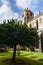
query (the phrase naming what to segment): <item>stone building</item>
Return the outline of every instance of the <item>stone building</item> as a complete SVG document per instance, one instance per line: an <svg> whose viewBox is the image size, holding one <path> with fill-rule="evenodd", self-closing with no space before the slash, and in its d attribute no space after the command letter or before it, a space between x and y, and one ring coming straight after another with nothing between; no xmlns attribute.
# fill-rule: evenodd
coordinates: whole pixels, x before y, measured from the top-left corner
<svg viewBox="0 0 43 65"><path fill-rule="evenodd" d="M22 20L23 22L21 23L27 22L25 23L29 23L30 20L33 19L34 15L31 11L30 9L29 11L27 7L22 14Z"/></svg>
<svg viewBox="0 0 43 65"><path fill-rule="evenodd" d="M25 22L28 26L29 28L31 24L31 27L35 28L34 27L37 29L39 37L43 31L43 12L39 12L38 15L34 16L34 13L30 10L27 8L23 11L22 16L22 24ZM41 40L39 40L39 45L40 53L42 51L41 48Z"/></svg>

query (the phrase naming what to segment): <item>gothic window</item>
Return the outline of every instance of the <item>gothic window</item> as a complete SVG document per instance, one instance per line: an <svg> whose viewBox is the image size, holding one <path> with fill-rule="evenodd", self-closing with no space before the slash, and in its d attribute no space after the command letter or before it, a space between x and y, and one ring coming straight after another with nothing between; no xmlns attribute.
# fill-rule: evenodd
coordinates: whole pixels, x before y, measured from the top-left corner
<svg viewBox="0 0 43 65"><path fill-rule="evenodd" d="M30 26L31 27L32 27L31 23Z"/></svg>
<svg viewBox="0 0 43 65"><path fill-rule="evenodd" d="M36 28L38 31L38 18L36 21Z"/></svg>
<svg viewBox="0 0 43 65"><path fill-rule="evenodd" d="M32 16L32 13L29 14Z"/></svg>
<svg viewBox="0 0 43 65"><path fill-rule="evenodd" d="M28 13L27 14L28 16Z"/></svg>

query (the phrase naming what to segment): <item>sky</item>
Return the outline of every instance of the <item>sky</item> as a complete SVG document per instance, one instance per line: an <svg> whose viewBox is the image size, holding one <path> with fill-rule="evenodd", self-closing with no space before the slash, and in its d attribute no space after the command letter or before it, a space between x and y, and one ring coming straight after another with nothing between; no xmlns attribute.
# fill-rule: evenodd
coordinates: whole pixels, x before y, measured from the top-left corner
<svg viewBox="0 0 43 65"><path fill-rule="evenodd" d="M0 0L0 23L2 23L4 21L2 20L13 19L11 18L20 20L21 18L21 14L22 14L24 9L28 7L28 9L29 9L35 14L33 15L37 15L39 12L39 11L43 12L43 0Z"/></svg>

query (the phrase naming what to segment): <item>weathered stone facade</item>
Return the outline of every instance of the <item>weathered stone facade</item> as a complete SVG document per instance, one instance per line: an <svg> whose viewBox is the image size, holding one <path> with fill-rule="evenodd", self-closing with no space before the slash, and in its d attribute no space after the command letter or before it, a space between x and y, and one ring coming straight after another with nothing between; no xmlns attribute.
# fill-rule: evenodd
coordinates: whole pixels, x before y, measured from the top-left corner
<svg viewBox="0 0 43 65"><path fill-rule="evenodd" d="M34 13L30 10L27 8L26 8L23 13L22 16L22 25L25 21L29 28L31 24L31 27L35 28L34 27L37 29L39 37L43 31L43 12L39 12L37 16L34 16ZM39 40L39 47L41 53L41 40Z"/></svg>

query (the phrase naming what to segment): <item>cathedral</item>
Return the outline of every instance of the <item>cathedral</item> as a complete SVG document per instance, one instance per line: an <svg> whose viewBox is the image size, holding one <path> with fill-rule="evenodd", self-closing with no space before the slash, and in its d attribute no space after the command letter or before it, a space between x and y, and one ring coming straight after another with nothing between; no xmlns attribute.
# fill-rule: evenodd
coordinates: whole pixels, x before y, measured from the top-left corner
<svg viewBox="0 0 43 65"><path fill-rule="evenodd" d="M27 8L23 11L22 16L22 24L25 22L28 26L29 28L31 24L31 27L36 28L38 32L39 37L41 34L42 32L43 34L43 12L39 12L38 15L34 16L34 13L30 10ZM39 41L39 45L40 53L42 51L41 48L42 47L41 42L41 38Z"/></svg>

